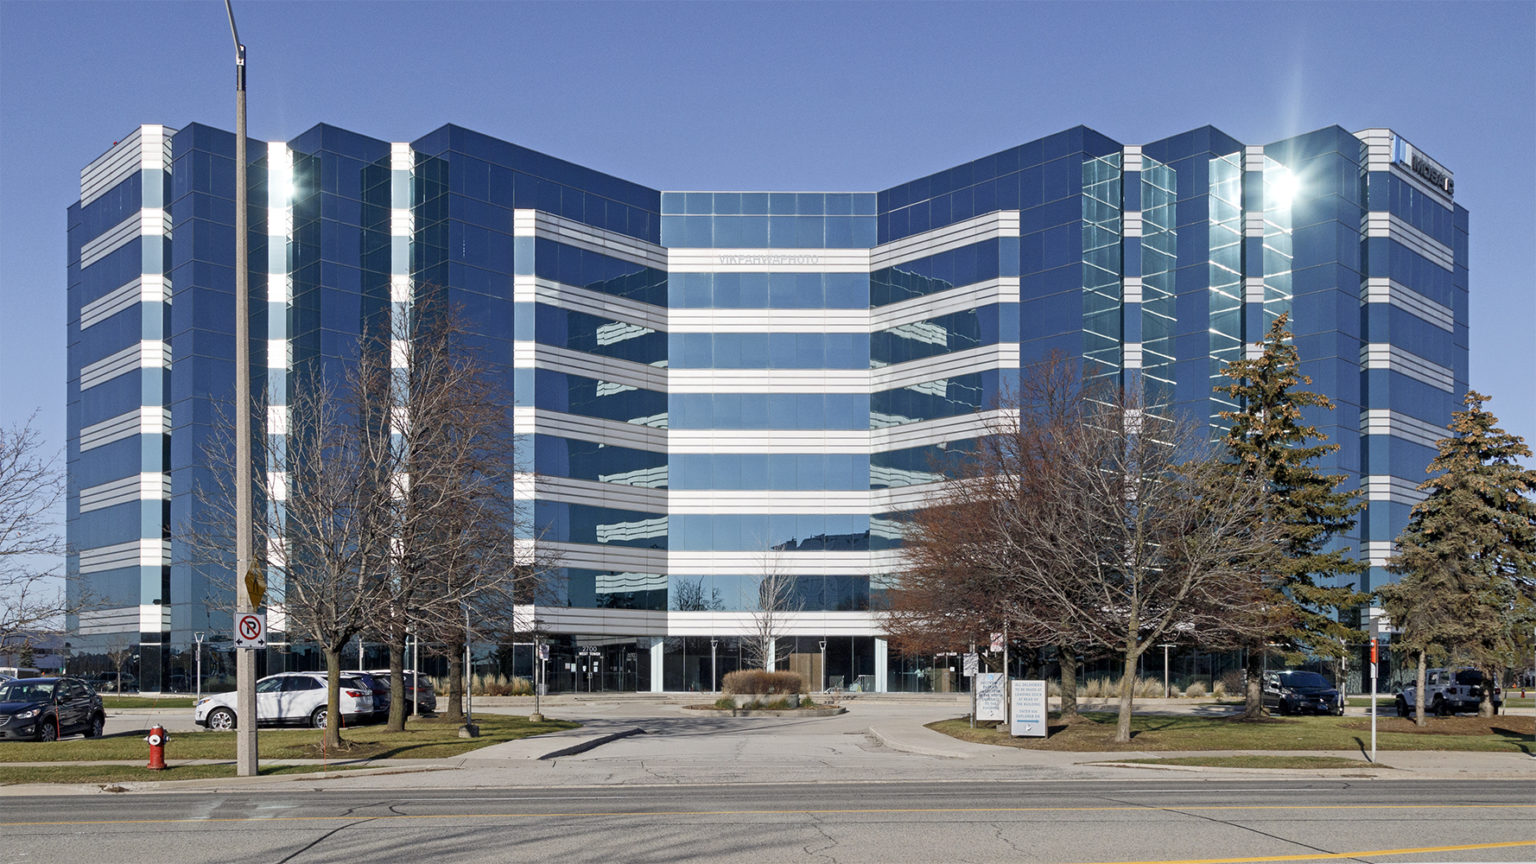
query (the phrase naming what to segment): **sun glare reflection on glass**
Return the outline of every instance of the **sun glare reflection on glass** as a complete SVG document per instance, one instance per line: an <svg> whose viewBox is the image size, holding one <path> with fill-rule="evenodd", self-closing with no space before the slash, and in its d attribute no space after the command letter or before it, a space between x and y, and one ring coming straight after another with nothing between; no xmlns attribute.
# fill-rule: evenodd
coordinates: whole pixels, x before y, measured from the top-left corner
<svg viewBox="0 0 1536 864"><path fill-rule="evenodd" d="M1286 168L1281 167L1274 172L1272 178L1267 177L1268 181L1267 185L1272 204L1277 207L1288 208L1300 190L1300 181L1293 172Z"/></svg>

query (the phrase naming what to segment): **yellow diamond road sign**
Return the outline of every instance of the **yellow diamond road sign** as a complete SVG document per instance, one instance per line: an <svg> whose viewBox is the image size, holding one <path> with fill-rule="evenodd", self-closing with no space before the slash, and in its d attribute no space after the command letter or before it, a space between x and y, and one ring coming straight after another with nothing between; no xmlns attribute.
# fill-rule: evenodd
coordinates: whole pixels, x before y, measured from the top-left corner
<svg viewBox="0 0 1536 864"><path fill-rule="evenodd" d="M258 564L253 561L244 577L244 582L252 608L256 609L261 607L265 592L266 586Z"/></svg>

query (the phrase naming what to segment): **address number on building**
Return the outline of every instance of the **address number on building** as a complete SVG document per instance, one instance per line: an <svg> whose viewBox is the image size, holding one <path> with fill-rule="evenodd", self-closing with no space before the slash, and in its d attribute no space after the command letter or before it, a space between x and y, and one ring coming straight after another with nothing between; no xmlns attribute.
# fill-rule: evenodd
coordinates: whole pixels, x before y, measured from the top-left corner
<svg viewBox="0 0 1536 864"><path fill-rule="evenodd" d="M237 613L235 617L235 644L236 648L253 649L266 648L266 636L265 615L258 613Z"/></svg>

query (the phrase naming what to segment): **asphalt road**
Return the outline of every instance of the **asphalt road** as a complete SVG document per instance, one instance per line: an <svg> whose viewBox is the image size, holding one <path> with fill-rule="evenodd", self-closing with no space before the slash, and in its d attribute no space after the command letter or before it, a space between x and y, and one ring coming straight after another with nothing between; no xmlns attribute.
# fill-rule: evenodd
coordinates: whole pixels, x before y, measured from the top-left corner
<svg viewBox="0 0 1536 864"><path fill-rule="evenodd" d="M1536 857L1536 790L1529 782L1288 780L1154 780L1082 782L712 784L622 787L324 791L272 787L243 793L188 792L6 799L0 814L0 861L223 862L537 861L542 862L882 862L1365 861L1529 861Z"/></svg>

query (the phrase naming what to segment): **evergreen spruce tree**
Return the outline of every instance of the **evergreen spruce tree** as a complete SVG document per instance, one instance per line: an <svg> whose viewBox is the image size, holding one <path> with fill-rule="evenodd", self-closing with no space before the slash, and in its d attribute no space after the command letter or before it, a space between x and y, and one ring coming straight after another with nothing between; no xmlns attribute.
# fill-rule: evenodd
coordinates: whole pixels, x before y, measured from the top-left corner
<svg viewBox="0 0 1536 864"><path fill-rule="evenodd" d="M1508 667L1524 659L1536 613L1536 502L1529 496L1536 491L1536 472L1522 467L1517 460L1532 454L1522 439L1499 428L1497 418L1482 407L1488 397L1470 390L1464 400L1465 410L1453 413L1449 437L1438 441L1439 454L1428 468L1434 476L1418 487L1429 496L1413 508L1409 523L1397 540L1398 551L1388 566L1404 578L1381 592L1408 648L1419 654L1418 693L1424 693L1424 653L1438 650L1459 661L1477 665L1491 682ZM1491 687L1485 687L1480 715L1492 715ZM1422 725L1423 698L1419 700L1418 722Z"/></svg>
<svg viewBox="0 0 1536 864"><path fill-rule="evenodd" d="M1236 401L1238 409L1220 413L1231 425L1223 439L1231 468L1268 485L1271 494L1270 518L1282 528L1282 539L1265 580L1272 596L1263 623L1269 637L1248 646L1244 719L1256 719L1262 715L1261 680L1266 643L1278 646L1293 663L1308 655L1338 658L1362 634L1341 619L1368 601L1369 597L1348 583L1366 570L1366 565L1342 548L1331 548L1331 540L1353 528L1362 505L1357 492L1339 490L1342 476L1322 473L1314 463L1325 454L1337 450L1316 427L1303 423L1302 410L1309 407L1333 408L1326 396L1301 389L1312 380L1299 372L1299 356L1287 327L1288 315L1281 315L1266 333L1259 356L1232 361L1221 371L1230 382L1215 389Z"/></svg>

